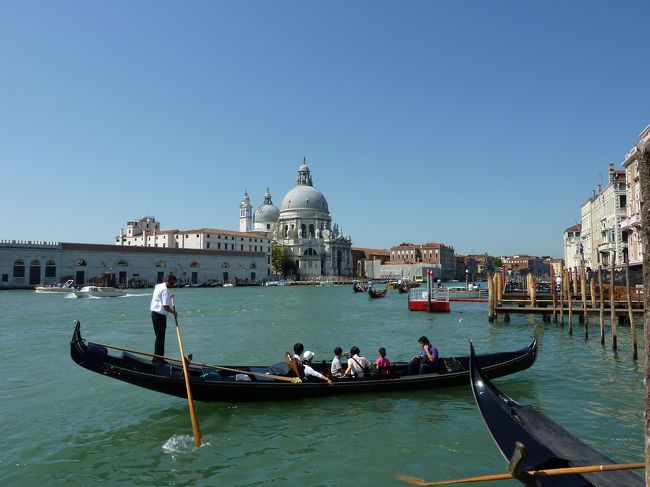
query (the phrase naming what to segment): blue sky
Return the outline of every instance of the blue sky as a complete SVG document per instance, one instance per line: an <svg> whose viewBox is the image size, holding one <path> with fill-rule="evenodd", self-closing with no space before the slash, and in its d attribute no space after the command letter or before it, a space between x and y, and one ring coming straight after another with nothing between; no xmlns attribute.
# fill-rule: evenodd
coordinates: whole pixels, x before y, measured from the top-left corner
<svg viewBox="0 0 650 487"><path fill-rule="evenodd" d="M30 2L6 0L0 3L0 150L3 209L0 213L0 239L110 243L129 220L153 214L165 229L219 228L237 230L240 199L247 189L254 207L261 204L267 185L277 206L295 183L298 166L306 156L315 186L326 196L333 219L358 247L388 248L401 242L442 242L463 253L562 255L562 231L580 220L580 206L599 183L606 182L608 162L620 163L650 119L648 42L642 19L649 18L650 2L406 1L194 1Z"/></svg>

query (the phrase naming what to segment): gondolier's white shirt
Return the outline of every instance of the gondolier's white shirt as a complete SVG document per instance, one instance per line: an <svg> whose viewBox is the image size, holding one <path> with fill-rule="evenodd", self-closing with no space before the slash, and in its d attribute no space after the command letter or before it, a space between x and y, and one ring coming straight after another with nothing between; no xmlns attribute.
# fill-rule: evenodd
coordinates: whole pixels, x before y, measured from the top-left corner
<svg viewBox="0 0 650 487"><path fill-rule="evenodd" d="M150 310L156 312L160 314L166 315L167 313L164 307L166 305L170 306L170 294L168 291L166 281L155 286L150 307Z"/></svg>

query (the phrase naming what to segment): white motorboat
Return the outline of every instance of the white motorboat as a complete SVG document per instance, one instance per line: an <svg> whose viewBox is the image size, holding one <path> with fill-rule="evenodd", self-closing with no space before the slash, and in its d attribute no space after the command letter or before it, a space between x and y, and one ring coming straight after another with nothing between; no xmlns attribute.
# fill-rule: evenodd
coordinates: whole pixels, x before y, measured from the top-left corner
<svg viewBox="0 0 650 487"><path fill-rule="evenodd" d="M35 287L35 291L41 293L67 293L75 291L73 286L74 282L73 280L68 280L63 284L40 285Z"/></svg>
<svg viewBox="0 0 650 487"><path fill-rule="evenodd" d="M76 297L116 297L125 296L126 294L123 290L112 287L90 286L86 286L78 290L73 291Z"/></svg>

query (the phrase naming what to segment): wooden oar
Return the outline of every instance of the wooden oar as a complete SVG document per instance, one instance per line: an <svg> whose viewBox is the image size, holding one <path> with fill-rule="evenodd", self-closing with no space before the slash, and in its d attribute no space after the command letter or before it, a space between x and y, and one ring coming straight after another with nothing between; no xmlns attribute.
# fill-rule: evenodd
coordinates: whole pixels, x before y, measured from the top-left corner
<svg viewBox="0 0 650 487"><path fill-rule="evenodd" d="M187 393L188 402L190 415L194 437L195 446L199 448L202 444L202 438L195 412L191 391L189 380L189 376L182 343L179 324L177 317L173 293L171 296L171 303L174 314L177 336L180 350Z"/></svg>
<svg viewBox="0 0 650 487"><path fill-rule="evenodd" d="M532 470L526 472L532 476L552 476L574 474L602 472L645 468L645 463L629 463L623 464L597 465L577 467L571 467L552 469ZM509 472L502 474L495 474L472 477L441 481L426 481L417 477L407 476L397 476L397 479L413 485L426 486L435 486L452 484L502 480L506 480L515 478Z"/></svg>
<svg viewBox="0 0 650 487"><path fill-rule="evenodd" d="M211 368L250 375L267 378L271 378L276 380L297 383L302 382L294 377L288 377L270 374L249 371L238 369L230 368L222 366L196 362L193 362L194 365L198 366ZM89 342L97 345L121 351L133 353L141 355L148 356L169 361L181 363L181 360L171 357L153 354L146 352L97 342Z"/></svg>
<svg viewBox="0 0 650 487"><path fill-rule="evenodd" d="M296 375L297 378L299 382L302 382L301 375L298 364L297 364L292 355L288 352L286 352L285 355L285 361L287 364Z"/></svg>

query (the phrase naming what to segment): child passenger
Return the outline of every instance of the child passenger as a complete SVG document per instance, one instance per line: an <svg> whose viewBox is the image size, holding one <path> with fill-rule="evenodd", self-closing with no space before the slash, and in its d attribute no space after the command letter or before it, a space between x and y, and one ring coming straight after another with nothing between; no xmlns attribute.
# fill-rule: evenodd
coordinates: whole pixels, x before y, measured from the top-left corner
<svg viewBox="0 0 650 487"><path fill-rule="evenodd" d="M386 358L386 350L384 347L380 347L378 351L380 357L377 359L375 364L377 368L378 373L381 375L388 375L389 373L390 360Z"/></svg>

